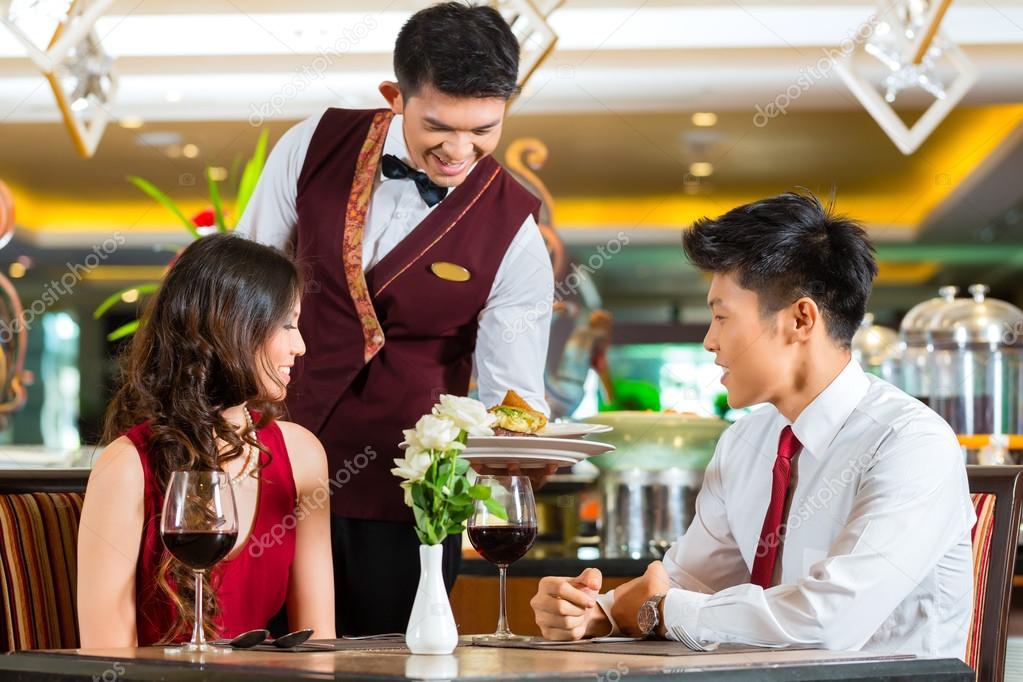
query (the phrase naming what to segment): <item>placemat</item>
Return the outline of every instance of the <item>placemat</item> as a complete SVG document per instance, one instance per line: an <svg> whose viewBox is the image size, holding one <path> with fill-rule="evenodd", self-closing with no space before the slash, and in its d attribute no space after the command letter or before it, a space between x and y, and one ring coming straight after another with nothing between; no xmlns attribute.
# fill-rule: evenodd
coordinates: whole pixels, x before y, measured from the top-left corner
<svg viewBox="0 0 1023 682"><path fill-rule="evenodd" d="M577 651L626 655L685 656L689 655L728 654L765 651L806 649L811 647L790 647L774 648L735 644L722 644L712 651L702 652L695 651L680 642L665 640L646 640L619 642L599 642L591 640L584 640L568 643L552 643L541 641L472 642L477 646L535 649L557 651Z"/></svg>
<svg viewBox="0 0 1023 682"><path fill-rule="evenodd" d="M276 647L271 644L261 644L246 650L260 651L289 652L303 653L329 651L391 650L407 649L404 639L340 639L327 639L311 640L298 646L285 649Z"/></svg>

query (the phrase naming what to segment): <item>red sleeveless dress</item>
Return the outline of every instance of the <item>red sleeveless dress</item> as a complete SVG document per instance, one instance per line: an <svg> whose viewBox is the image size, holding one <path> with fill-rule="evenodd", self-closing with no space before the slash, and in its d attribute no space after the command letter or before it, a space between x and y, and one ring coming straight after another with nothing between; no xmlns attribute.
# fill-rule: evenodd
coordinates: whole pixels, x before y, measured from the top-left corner
<svg viewBox="0 0 1023 682"><path fill-rule="evenodd" d="M295 555L295 516L297 492L283 434L275 421L257 431L258 439L271 451L272 459L260 472L260 487L256 512L250 536L234 558L224 560L211 570L211 583L218 597L220 615L212 619L221 637L232 637L249 630L263 628L285 603L291 566ZM148 453L149 427L144 422L125 433L138 450L145 477L144 500L144 524L136 573L136 608L138 644L143 647L160 641L176 621L176 609L167 596L160 590L156 580L165 549L160 536L160 519L165 491L157 484L151 458L159 455ZM177 641L188 641L190 631Z"/></svg>

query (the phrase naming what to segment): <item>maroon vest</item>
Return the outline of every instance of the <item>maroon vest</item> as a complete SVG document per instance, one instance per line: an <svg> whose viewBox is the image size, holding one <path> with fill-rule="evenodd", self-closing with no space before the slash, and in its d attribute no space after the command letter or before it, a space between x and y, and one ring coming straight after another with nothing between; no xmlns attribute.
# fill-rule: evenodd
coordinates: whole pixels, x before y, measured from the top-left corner
<svg viewBox="0 0 1023 682"><path fill-rule="evenodd" d="M287 401L290 417L312 431L324 445L331 470L332 512L349 517L389 521L412 521L411 510L404 505L398 478L390 473L404 429L412 428L443 393L467 394L479 319L502 259L526 217L537 213L540 202L489 156L480 160L461 186L456 188L405 238L364 275L361 262L362 238L365 216L391 116L389 110L327 110L314 132L297 185L296 256L307 277L300 324L308 353L298 361ZM468 269L472 278L462 283L439 279L429 267L436 262L451 262Z"/></svg>

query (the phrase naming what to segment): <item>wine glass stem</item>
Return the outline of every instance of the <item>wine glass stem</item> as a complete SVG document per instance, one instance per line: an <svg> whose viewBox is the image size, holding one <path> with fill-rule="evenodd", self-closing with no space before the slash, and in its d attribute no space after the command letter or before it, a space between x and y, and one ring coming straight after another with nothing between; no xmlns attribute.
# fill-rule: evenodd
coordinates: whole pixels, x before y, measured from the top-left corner
<svg viewBox="0 0 1023 682"><path fill-rule="evenodd" d="M512 634L507 624L506 609L506 579L507 565L498 565L499 573L499 617L496 635L510 635Z"/></svg>
<svg viewBox="0 0 1023 682"><path fill-rule="evenodd" d="M194 625L191 643L194 646L203 646L206 642L204 633L203 584L203 571L194 571L195 583Z"/></svg>

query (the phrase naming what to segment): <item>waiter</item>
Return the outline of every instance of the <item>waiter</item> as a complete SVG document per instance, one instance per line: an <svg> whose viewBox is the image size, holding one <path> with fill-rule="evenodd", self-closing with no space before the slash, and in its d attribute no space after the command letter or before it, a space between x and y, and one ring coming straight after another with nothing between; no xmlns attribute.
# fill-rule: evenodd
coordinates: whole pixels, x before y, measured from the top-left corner
<svg viewBox="0 0 1023 682"><path fill-rule="evenodd" d="M402 435L445 393L466 395L475 358L480 398L487 406L499 403L506 389L514 389L536 408L547 412L542 379L548 341L553 284L552 266L536 222L539 202L490 156L499 144L507 101L517 92L519 46L509 26L495 9L450 2L429 7L413 15L398 34L393 60L396 79L378 86L390 108L373 110L329 109L291 128L274 147L237 232L293 253L307 274L301 324L308 351L298 362L287 402L291 418L316 434L327 451L332 478L332 534L338 636L405 631L419 577L418 540L397 479L390 472ZM457 573L461 540L455 535L445 540L445 581L450 591Z"/></svg>

